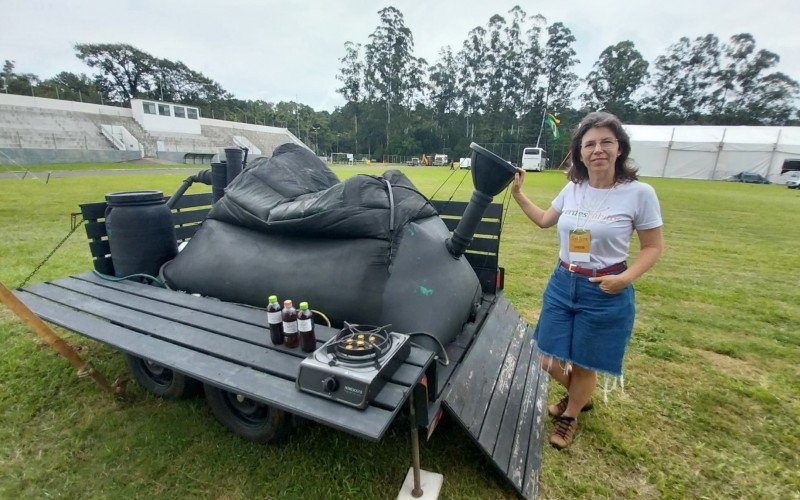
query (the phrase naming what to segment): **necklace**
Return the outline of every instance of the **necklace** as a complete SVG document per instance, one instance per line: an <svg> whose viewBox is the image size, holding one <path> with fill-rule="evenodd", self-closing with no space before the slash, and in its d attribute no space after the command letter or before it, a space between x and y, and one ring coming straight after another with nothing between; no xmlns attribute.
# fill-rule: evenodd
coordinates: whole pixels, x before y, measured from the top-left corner
<svg viewBox="0 0 800 500"><path fill-rule="evenodd" d="M585 206L586 196L589 187L588 180L583 191L579 208L578 213L576 216L576 229L585 229L585 226L598 210L600 210L606 201L609 195L615 188L617 184L615 182L610 189L608 189L602 199L590 209ZM582 224L580 218L581 213L587 213Z"/></svg>

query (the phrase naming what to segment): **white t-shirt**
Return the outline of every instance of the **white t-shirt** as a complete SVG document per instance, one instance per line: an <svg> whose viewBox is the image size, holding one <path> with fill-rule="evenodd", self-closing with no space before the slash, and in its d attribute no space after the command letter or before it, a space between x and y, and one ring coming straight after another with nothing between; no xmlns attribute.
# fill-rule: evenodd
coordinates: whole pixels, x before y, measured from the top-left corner
<svg viewBox="0 0 800 500"><path fill-rule="evenodd" d="M574 262L584 268L601 269L627 260L629 247L633 231L652 229L663 225L658 198L654 190L650 185L635 181L619 183L610 189L597 189L588 185L588 180L578 184L570 181L552 202L552 207L560 214L557 226L560 248L559 258L569 264L569 232L579 227L591 231L590 256L589 262Z"/></svg>

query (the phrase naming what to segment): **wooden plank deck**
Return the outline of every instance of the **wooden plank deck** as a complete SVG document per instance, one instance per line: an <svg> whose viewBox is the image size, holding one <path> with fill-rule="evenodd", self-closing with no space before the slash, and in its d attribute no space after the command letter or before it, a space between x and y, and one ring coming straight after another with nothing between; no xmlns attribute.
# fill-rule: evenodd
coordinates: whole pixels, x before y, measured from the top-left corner
<svg viewBox="0 0 800 500"><path fill-rule="evenodd" d="M480 334L472 344L444 392L443 404L524 498L537 497L549 376L540 369L530 328L501 294L489 312Z"/></svg>
<svg viewBox="0 0 800 500"><path fill-rule="evenodd" d="M300 362L306 356L300 350L271 345L266 324L266 313L260 309L203 298L128 281L114 282L104 280L90 273L26 287L14 293L35 313L47 321L131 354L151 360L209 384L361 437L375 441L380 440L407 398L433 360L433 353L413 346L409 358L389 379L368 408L361 410L298 391L295 382ZM338 331L317 324L316 332L319 345Z"/></svg>

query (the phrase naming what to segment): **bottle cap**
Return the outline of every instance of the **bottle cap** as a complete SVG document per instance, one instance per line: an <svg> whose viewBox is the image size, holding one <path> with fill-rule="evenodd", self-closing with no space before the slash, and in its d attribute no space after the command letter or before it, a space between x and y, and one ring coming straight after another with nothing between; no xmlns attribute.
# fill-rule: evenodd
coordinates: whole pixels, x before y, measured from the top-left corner
<svg viewBox="0 0 800 500"><path fill-rule="evenodd" d="M293 305L291 300L285 300L284 303L284 307L287 308L291 308L292 306Z"/></svg>
<svg viewBox="0 0 800 500"><path fill-rule="evenodd" d="M277 302L277 296L275 295L270 295L268 299L270 303L274 303Z"/></svg>
<svg viewBox="0 0 800 500"><path fill-rule="evenodd" d="M308 309L308 303L306 302L301 302L299 306L300 310L302 310L304 311Z"/></svg>

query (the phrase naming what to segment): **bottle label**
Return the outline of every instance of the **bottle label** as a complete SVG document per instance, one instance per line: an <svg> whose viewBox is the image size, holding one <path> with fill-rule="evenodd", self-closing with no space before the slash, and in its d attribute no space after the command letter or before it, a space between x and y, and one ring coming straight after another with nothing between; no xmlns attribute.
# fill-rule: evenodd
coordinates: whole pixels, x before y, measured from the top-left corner
<svg viewBox="0 0 800 500"><path fill-rule="evenodd" d="M277 312L269 312L267 313L268 317L268 323L273 324L280 323L282 320L281 312L279 311Z"/></svg>
<svg viewBox="0 0 800 500"><path fill-rule="evenodd" d="M311 319L298 319L298 326L299 330L304 331L311 331L313 327L313 323Z"/></svg>
<svg viewBox="0 0 800 500"><path fill-rule="evenodd" d="M296 320L292 322L283 322L283 330L284 334L294 334L298 332L298 328Z"/></svg>

